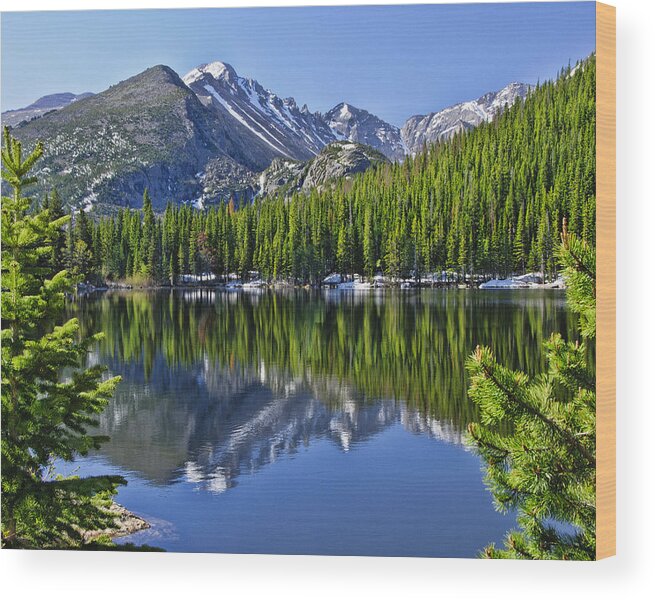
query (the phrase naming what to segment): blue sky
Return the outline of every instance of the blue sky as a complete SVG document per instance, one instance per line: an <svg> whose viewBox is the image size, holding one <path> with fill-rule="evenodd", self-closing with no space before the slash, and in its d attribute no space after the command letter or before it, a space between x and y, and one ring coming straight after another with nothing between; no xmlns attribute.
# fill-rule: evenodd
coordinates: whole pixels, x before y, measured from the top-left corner
<svg viewBox="0 0 655 600"><path fill-rule="evenodd" d="M595 50L595 4L591 2L570 3L535 3L212 9L2 13L2 110L23 107L46 93L100 91L155 64L166 64L182 75L195 66L215 59L230 63L241 76L252 77L282 97L293 96L299 104L307 103L311 111L325 111L343 100L370 111L393 124L400 125L411 115L428 113L502 87L513 80L531 83L556 76L560 67L584 57Z"/></svg>

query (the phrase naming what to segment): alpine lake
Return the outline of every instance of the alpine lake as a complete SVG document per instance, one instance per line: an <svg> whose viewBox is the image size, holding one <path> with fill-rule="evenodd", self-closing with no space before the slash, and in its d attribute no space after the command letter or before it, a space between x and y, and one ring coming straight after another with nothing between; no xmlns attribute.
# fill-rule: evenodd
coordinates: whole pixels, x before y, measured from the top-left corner
<svg viewBox="0 0 655 600"><path fill-rule="evenodd" d="M500 543L516 516L497 512L484 482L483 464L466 440L467 424L478 419L477 407L467 398L466 360L478 344L490 346L501 363L534 376L546 368L541 341L558 331L567 339L577 339L576 320L567 308L564 292L555 290L375 290L363 292L180 289L176 290L108 292L81 297L69 304L70 316L78 316L85 332L105 332L89 359L108 366L108 374L123 377L115 395L100 417L100 432L111 437L99 450L59 470L80 475L111 473L125 476L129 485L120 488L116 501L148 521L152 527L115 541L154 545L169 551L200 552L455 557L476 557L489 542Z"/></svg>

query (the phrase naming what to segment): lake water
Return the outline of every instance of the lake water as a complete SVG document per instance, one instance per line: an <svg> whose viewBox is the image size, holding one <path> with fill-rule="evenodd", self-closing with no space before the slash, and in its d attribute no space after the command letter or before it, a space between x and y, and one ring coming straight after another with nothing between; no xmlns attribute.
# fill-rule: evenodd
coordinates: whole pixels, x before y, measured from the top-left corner
<svg viewBox="0 0 655 600"><path fill-rule="evenodd" d="M553 330L574 337L575 320L567 310L562 291L419 290L370 292L221 292L193 290L177 291L109 293L79 300L71 309L89 332L103 330L106 336L92 357L124 378L101 420L100 429L112 438L100 451L72 465L79 474L120 473L129 480L116 500L153 523L151 529L117 541L152 544L170 551L205 552L475 557L488 542L500 543L515 517L496 513L484 484L481 461L465 443L466 425L477 418L476 407L467 399L465 361L477 344L491 345L501 362L534 374L544 367L541 343Z"/></svg>

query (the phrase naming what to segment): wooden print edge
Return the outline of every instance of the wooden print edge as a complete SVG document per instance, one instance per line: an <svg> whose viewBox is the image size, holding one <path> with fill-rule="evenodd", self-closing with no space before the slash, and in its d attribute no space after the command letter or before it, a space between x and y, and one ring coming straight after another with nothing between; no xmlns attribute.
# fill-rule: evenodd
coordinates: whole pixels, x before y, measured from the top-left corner
<svg viewBox="0 0 655 600"><path fill-rule="evenodd" d="M596 559L602 559L616 554L616 11L615 7L596 2L596 53L597 71L596 94L596 119L597 281L597 344L596 348L597 398L596 418L597 454L596 497L597 509L597 536Z"/></svg>

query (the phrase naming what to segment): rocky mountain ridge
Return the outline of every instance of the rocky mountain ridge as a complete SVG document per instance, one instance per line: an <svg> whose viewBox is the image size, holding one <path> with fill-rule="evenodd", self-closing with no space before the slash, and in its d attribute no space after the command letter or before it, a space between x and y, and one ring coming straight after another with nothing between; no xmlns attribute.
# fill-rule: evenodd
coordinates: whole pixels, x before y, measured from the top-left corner
<svg viewBox="0 0 655 600"><path fill-rule="evenodd" d="M311 160L303 162L280 158L276 158L266 170L261 173L257 179L258 186L256 192L260 196L272 195L278 193L290 194L296 192L309 192L312 188L323 189L331 182L344 178L349 178L370 168L382 164L391 162L386 156L369 146L348 141L339 141L325 146L319 154Z"/></svg>
<svg viewBox="0 0 655 600"><path fill-rule="evenodd" d="M402 140L400 129L385 122L367 111L342 102L323 115L323 117L332 131L338 139L351 141L367 145L377 150L392 160L402 160L406 154L407 150Z"/></svg>
<svg viewBox="0 0 655 600"><path fill-rule="evenodd" d="M511 107L519 99L525 99L531 88L528 84L514 82L495 92L490 92L475 100L460 103L426 115L416 115L411 117L406 121L401 130L401 136L408 153L414 155L422 150L424 146L449 139L460 132L472 129L485 122L489 122L507 107Z"/></svg>
<svg viewBox="0 0 655 600"><path fill-rule="evenodd" d="M75 94L68 92L47 95L40 98L33 103L25 107L17 109L4 111L1 116L2 125L13 127L23 122L27 122L40 117L47 113L61 109L75 101L89 97L94 94L88 92L80 94Z"/></svg>
<svg viewBox="0 0 655 600"><path fill-rule="evenodd" d="M121 206L140 207L144 188L148 188L158 211L168 202L191 203L201 208L233 197L248 200L257 195L281 191L304 191L338 177L349 176L386 160L397 161L425 146L492 119L495 114L527 94L530 86L512 83L506 88L428 115L411 117L400 130L369 112L342 101L326 113L310 112L306 105L299 107L294 98L281 98L252 79L239 76L230 65L219 61L198 66L181 78L170 68L159 64L96 95L56 95L39 100L31 110L46 110L40 117L14 125L13 134L27 144L43 139L47 150L37 175L43 183L33 191L38 195L55 186L70 206L107 213Z"/></svg>

